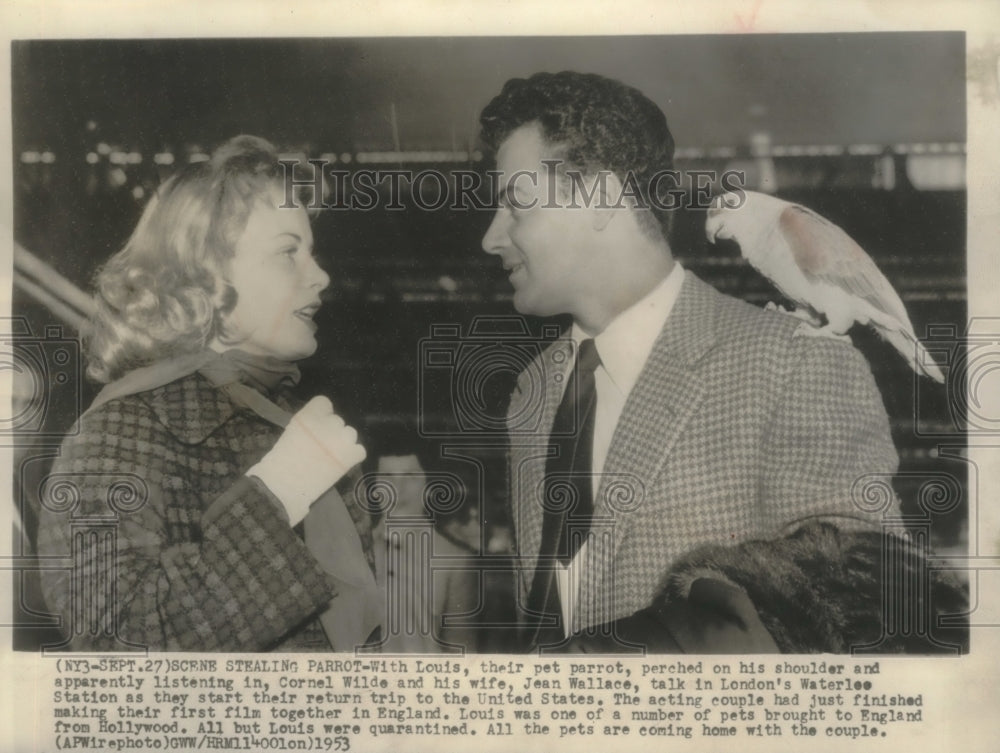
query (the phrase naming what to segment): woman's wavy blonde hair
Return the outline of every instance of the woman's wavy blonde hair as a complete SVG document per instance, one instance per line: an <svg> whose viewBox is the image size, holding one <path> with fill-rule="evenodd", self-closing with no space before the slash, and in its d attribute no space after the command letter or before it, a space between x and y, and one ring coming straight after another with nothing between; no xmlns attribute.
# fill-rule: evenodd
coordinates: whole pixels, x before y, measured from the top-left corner
<svg viewBox="0 0 1000 753"><path fill-rule="evenodd" d="M167 358L200 350L216 337L225 338L225 316L236 303L236 292L227 281L230 259L256 202L267 197L273 185L281 180L282 172L274 147L262 138L244 135L231 139L215 151L209 160L189 165L164 183L145 209L129 241L122 250L113 255L97 275L96 310L87 340L88 375L99 382L111 382L133 369Z"/></svg>

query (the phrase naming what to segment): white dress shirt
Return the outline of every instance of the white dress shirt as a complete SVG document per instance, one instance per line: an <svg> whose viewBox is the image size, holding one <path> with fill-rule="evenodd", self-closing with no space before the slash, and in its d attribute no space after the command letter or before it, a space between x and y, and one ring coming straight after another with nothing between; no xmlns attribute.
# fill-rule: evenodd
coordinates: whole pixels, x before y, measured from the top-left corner
<svg viewBox="0 0 1000 753"><path fill-rule="evenodd" d="M627 400L677 299L684 280L684 269L676 262L670 273L647 295L620 314L593 340L601 362L594 373L596 396L591 470L594 475L592 491L596 498L599 484L598 475L603 471L614 432ZM581 570L587 546L586 540L569 565L556 570L566 636L573 632L573 610L578 599ZM571 337L577 345L589 336L575 323L571 331ZM575 360L570 360L563 382L567 382Z"/></svg>

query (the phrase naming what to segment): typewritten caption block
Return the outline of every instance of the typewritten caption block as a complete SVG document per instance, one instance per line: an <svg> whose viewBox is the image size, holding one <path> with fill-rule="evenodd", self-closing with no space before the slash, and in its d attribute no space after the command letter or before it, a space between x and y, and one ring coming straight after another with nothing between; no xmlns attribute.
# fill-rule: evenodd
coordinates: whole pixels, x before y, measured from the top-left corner
<svg viewBox="0 0 1000 753"><path fill-rule="evenodd" d="M805 737L847 740L890 737L901 728L917 728L925 722L924 694L894 684L877 661L846 658L741 659L726 657L706 659L663 657L636 659L558 657L360 658L58 658L49 694L50 717L39 725L57 749L139 750L186 749L273 750L370 750L375 742L428 737L466 738L466 744L498 739L672 739Z"/></svg>

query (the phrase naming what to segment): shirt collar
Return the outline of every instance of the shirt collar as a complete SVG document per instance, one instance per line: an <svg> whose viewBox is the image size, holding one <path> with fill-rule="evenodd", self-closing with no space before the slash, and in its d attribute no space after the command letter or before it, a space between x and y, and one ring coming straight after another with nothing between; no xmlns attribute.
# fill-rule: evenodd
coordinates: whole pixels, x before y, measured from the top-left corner
<svg viewBox="0 0 1000 753"><path fill-rule="evenodd" d="M636 383L656 340L663 328L678 297L684 280L685 272L679 263L675 262L673 269L652 291L616 317L594 340L604 370L621 393L627 395ZM570 335L576 344L589 336L574 322Z"/></svg>

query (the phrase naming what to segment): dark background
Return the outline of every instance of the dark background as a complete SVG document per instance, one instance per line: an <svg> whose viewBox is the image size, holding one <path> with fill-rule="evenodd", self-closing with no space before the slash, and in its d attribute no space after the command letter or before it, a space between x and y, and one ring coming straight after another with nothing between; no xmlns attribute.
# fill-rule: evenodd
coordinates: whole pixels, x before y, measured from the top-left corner
<svg viewBox="0 0 1000 753"><path fill-rule="evenodd" d="M16 240L87 291L98 265L124 243L152 190L177 165L240 132L261 135L292 155L336 155L340 169L357 169L357 153L433 150L468 154L464 160L392 163L388 167L486 170L492 167L477 141L477 114L508 78L546 70L574 69L602 73L638 87L663 108L675 137L680 169L719 169L757 165L748 147L752 134L766 134L781 197L799 201L844 227L872 256L903 298L919 337L933 324L964 331L966 193L954 172L964 170L965 116L964 35L957 33L836 35L298 40L25 41L12 43L12 84ZM483 404L470 407L455 397L455 379L421 368L421 348L509 341L510 289L498 260L483 253L478 244L490 220L489 211L423 211L404 195L404 211L319 211L314 220L317 254L332 277L328 301L319 315L319 354L303 364L303 398L322 391L364 435L391 418L420 419L444 470L456 471L466 484L465 504L455 517L479 515L481 552L506 528L502 431L484 429L473 448L458 411L476 412L472 422L491 426L503 413L515 371L499 367L480 374L474 384ZM965 496L945 513L930 515L918 500L929 478L941 472L967 483L963 461L937 457L935 432L957 434L960 423L944 387L916 378L890 347L858 327L851 335L868 358L886 403L902 463L896 486L908 513L928 523L938 548L965 547ZM735 248L705 242L702 210L678 211L671 232L671 246L684 265L722 290L762 305L778 295L741 260ZM15 475L27 552L33 533L31 493L53 450L51 441L39 436L23 440L24 463ZM96 384L52 384L47 397L46 432L71 431L77 412L96 394ZM57 319L15 289L14 314L24 316L36 336ZM439 342L431 327L453 324L466 336L478 316L480 337ZM528 332L537 337L547 322L528 317ZM116 164L113 154L139 154L139 162ZM173 154L174 166L156 164L154 154ZM445 460L460 447L466 460ZM895 179L884 179L887 160Z"/></svg>

